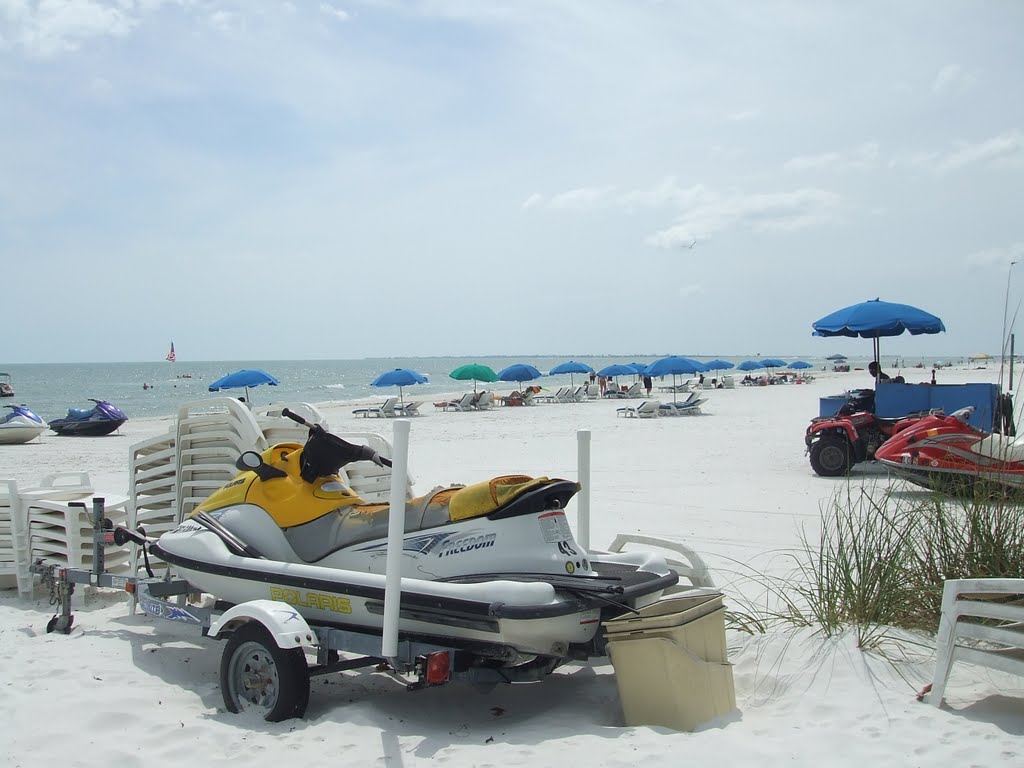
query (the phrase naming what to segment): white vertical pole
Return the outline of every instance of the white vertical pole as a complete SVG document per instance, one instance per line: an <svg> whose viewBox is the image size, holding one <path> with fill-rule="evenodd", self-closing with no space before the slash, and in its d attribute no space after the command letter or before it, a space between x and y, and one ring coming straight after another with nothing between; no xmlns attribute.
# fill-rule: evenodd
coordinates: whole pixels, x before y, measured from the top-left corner
<svg viewBox="0 0 1024 768"><path fill-rule="evenodd" d="M407 479L407 468L410 422L406 419L395 419L394 430L386 570L385 595L381 656L386 659L395 659L398 654L398 631L401 591L402 547L404 532Z"/></svg>
<svg viewBox="0 0 1024 768"><path fill-rule="evenodd" d="M581 489L577 497L578 511L578 526L577 541L585 551L590 549L590 496L591 484L590 480L591 468L590 454L591 434L590 430L577 430L578 448L578 481L581 485Z"/></svg>

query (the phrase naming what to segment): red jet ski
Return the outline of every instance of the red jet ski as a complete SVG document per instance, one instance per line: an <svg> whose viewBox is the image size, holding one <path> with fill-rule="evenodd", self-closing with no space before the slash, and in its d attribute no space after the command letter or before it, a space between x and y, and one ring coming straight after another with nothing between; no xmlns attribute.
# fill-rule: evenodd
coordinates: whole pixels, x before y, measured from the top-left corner
<svg viewBox="0 0 1024 768"><path fill-rule="evenodd" d="M968 423L975 406L967 406L948 415L932 414L886 441L875 453L875 458L900 477L926 488L958 496L979 494L1000 497L1024 496L1024 438L979 430Z"/></svg>

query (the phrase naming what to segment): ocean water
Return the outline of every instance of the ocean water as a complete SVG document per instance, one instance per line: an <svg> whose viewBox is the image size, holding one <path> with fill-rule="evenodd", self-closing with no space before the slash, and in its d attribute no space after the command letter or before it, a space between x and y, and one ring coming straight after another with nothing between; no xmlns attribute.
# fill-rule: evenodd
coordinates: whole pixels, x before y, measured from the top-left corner
<svg viewBox="0 0 1024 768"><path fill-rule="evenodd" d="M490 357L472 358L454 357L297 361L164 362L138 363L0 364L0 369L11 374L15 397L0 404L25 403L47 422L65 415L69 407L90 408L89 398L104 399L120 407L130 418L172 415L182 403L220 395L244 395L244 390L230 390L215 394L208 392L209 384L227 374L244 368L266 370L282 382L278 387L260 386L250 390L250 400L257 405L290 402L344 402L397 395L397 388L376 388L369 385L379 374L397 367L413 368L428 377L429 383L403 389L407 399L429 400L432 395L471 390L473 383L452 380L447 374L465 363L483 363L497 371L516 362L527 362L544 372L571 358L600 369L614 363L653 362L654 356L583 356L572 358L562 356L525 358ZM554 390L571 382L567 376L546 376L534 383ZM824 367L831 371L832 362L820 357L802 357L819 371ZM487 387L499 393L516 388L517 384L499 382ZM864 367L869 357L849 359L850 367ZM737 364L746 358L721 356ZM918 361L907 358L904 364L913 365ZM704 362L715 357L695 357Z"/></svg>

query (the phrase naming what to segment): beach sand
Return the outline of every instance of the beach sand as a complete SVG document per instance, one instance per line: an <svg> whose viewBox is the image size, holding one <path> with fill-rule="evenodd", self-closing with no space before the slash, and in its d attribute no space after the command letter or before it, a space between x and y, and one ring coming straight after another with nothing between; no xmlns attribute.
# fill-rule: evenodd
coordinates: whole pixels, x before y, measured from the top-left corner
<svg viewBox="0 0 1024 768"><path fill-rule="evenodd" d="M410 694L384 676L356 673L315 678L306 719L275 724L224 712L218 685L219 644L192 629L130 615L118 593L94 593L77 612L71 636L45 634L53 608L38 584L34 600L21 600L10 590L0 593L0 672L4 681L0 709L6 766L36 766L58 761L75 766L180 765L192 760L210 767L241 759L252 765L293 764L508 766L673 766L692 762L760 765L1024 765L1024 679L955 664L943 710L915 701L915 692L931 679L935 658L928 644L904 645L908 657L898 662L858 650L854 635L825 640L806 629L751 636L731 630L727 639L735 678L737 711L692 733L624 725L611 664L567 665L539 684L498 687L485 694L457 684ZM410 466L418 491L513 473L576 478L577 429L592 431L592 544L604 548L618 532L640 533L685 541L705 558L729 605L752 595L751 570L783 574L804 530L814 535L822 508L848 481L816 477L804 453L803 432L821 397L872 383L865 371L844 374L818 373L814 383L710 391L702 416L648 420L615 418L621 403L604 401L463 413L434 411L428 402L411 425ZM97 491L125 495L129 445L168 430L171 419L130 420L117 435L92 440L44 436L41 443L2 447L0 475L31 484L52 471L87 470ZM390 439L391 422L351 416L357 402L322 407L335 432L377 430ZM941 371L938 383L997 380L998 368ZM879 466L860 465L851 484L886 485L889 480ZM927 381L930 370L911 369L907 381Z"/></svg>

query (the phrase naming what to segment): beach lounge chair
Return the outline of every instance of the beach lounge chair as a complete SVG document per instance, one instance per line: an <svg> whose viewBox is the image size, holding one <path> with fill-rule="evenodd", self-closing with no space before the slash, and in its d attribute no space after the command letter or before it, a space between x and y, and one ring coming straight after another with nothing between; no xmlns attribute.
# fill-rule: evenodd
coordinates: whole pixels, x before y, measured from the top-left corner
<svg viewBox="0 0 1024 768"><path fill-rule="evenodd" d="M936 707L941 706L949 673L954 661L961 661L1024 677L1024 578L991 578L950 580L944 581L939 628L936 638L937 646L936 667L928 701Z"/></svg>
<svg viewBox="0 0 1024 768"><path fill-rule="evenodd" d="M536 392L533 388L528 388L523 391L522 398L523 405L536 405Z"/></svg>
<svg viewBox="0 0 1024 768"><path fill-rule="evenodd" d="M693 392L687 400L670 403L666 403L661 406L661 411L662 415L674 416L693 415L701 413L700 406L708 400L699 396L699 392Z"/></svg>
<svg viewBox="0 0 1024 768"><path fill-rule="evenodd" d="M570 394L566 402L582 402L588 399L587 391L587 386L578 386Z"/></svg>
<svg viewBox="0 0 1024 768"><path fill-rule="evenodd" d="M629 418L655 418L659 416L660 410L662 404L658 401L649 400L643 402L636 406L628 406L617 409L616 415Z"/></svg>
<svg viewBox="0 0 1024 768"><path fill-rule="evenodd" d="M585 392L588 398L598 398L601 396L600 387L597 383L591 383L585 386Z"/></svg>
<svg viewBox="0 0 1024 768"><path fill-rule="evenodd" d="M419 411L419 407L423 404L421 400L403 404L400 403L395 409L396 415L407 416L417 416L422 415Z"/></svg>
<svg viewBox="0 0 1024 768"><path fill-rule="evenodd" d="M398 397L392 397L387 399L384 403L378 406L374 406L352 410L355 416L369 417L396 417L396 406L398 403Z"/></svg>
<svg viewBox="0 0 1024 768"><path fill-rule="evenodd" d="M645 395L645 390L641 381L637 381L625 390L609 390L605 393L605 397L616 398L620 398L639 399Z"/></svg>
<svg viewBox="0 0 1024 768"><path fill-rule="evenodd" d="M568 388L566 387L562 387L552 394L536 395L535 401L539 403L558 402L560 397L563 397Z"/></svg>
<svg viewBox="0 0 1024 768"><path fill-rule="evenodd" d="M468 392L458 399L450 401L442 408L446 411L467 411L474 410L475 401L480 397L481 393Z"/></svg>
<svg viewBox="0 0 1024 768"><path fill-rule="evenodd" d="M494 400L494 396L492 392L488 391L483 391L473 406L478 410L487 410L493 407Z"/></svg>

